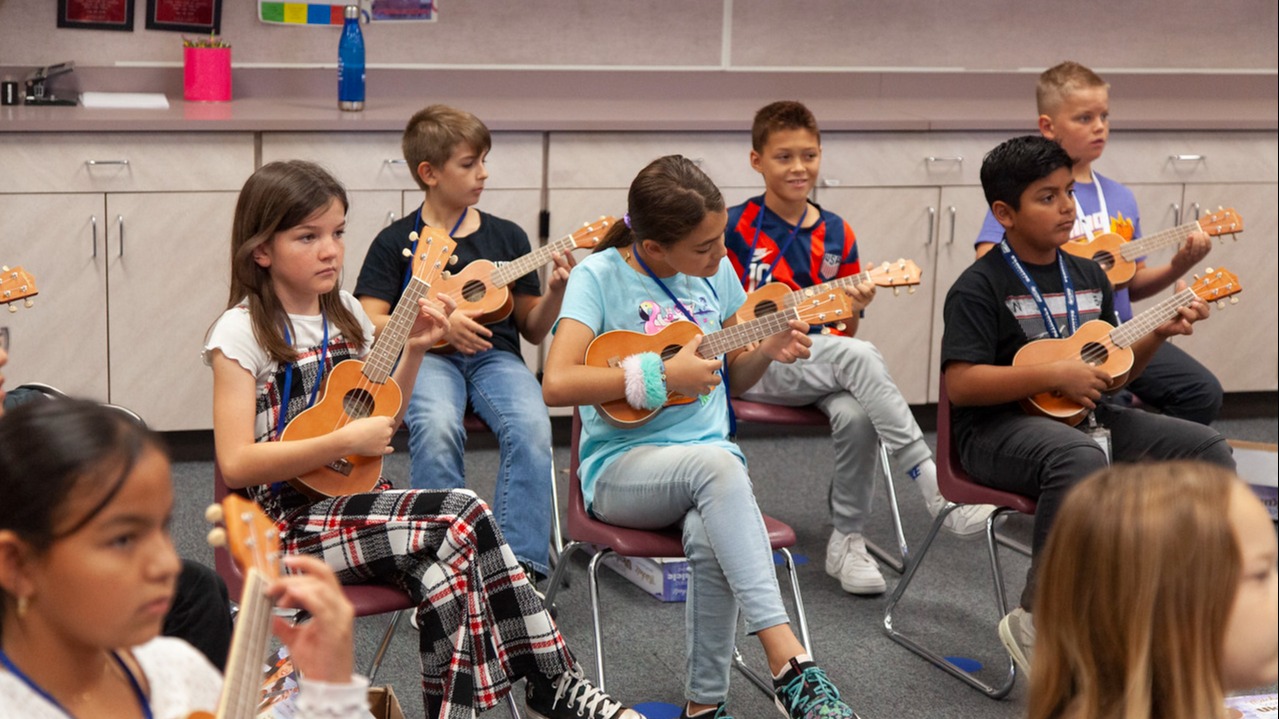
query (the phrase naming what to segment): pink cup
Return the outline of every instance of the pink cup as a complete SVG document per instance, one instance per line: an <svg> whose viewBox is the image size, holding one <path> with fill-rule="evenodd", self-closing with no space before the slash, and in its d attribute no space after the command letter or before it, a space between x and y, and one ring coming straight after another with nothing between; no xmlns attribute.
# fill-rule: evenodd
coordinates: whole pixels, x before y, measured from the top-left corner
<svg viewBox="0 0 1279 719"><path fill-rule="evenodd" d="M184 47L184 97L186 101L225 102L231 100L231 48L214 48Z"/></svg>

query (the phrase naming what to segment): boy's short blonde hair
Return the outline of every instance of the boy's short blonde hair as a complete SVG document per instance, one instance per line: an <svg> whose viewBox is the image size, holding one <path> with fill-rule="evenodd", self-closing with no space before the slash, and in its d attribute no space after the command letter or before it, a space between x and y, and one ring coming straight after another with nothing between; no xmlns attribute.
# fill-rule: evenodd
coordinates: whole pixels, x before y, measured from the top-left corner
<svg viewBox="0 0 1279 719"><path fill-rule="evenodd" d="M459 145L465 143L478 154L483 155L491 149L491 135L484 123L471 113L441 104L435 104L418 111L408 122L402 138L402 151L415 180L422 190L428 189L416 169L425 161L435 168L442 167Z"/></svg>
<svg viewBox="0 0 1279 719"><path fill-rule="evenodd" d="M1067 95L1080 89L1100 87L1109 88L1108 84L1098 75L1090 69L1076 62L1065 61L1045 71L1039 76L1036 88L1036 95L1038 114L1047 115L1055 111Z"/></svg>

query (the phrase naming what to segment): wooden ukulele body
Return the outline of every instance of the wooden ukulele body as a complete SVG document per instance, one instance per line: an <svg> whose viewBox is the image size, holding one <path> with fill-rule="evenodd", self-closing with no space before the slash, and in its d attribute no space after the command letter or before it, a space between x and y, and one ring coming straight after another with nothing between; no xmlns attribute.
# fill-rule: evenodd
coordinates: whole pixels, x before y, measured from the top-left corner
<svg viewBox="0 0 1279 719"><path fill-rule="evenodd" d="M1105 371L1112 378L1108 390L1116 389L1125 383L1135 359L1131 349L1115 347L1108 337L1115 327L1101 320L1093 320L1083 324L1072 336L1060 339L1040 339L1024 345L1013 358L1012 366L1026 366L1047 364L1064 359L1077 358ZM1045 392L1020 400L1026 412L1063 421L1073 426L1082 421L1087 412L1083 406L1054 392Z"/></svg>
<svg viewBox="0 0 1279 719"><path fill-rule="evenodd" d="M737 314L739 321L743 322L774 313L787 307L787 298L794 290L783 282L770 282L749 293L746 303L738 310Z"/></svg>
<svg viewBox="0 0 1279 719"><path fill-rule="evenodd" d="M474 319L481 324L490 324L505 319L513 311L513 297L508 287L495 287L492 283L492 276L497 267L491 260L478 259L469 263L462 269L437 283L438 291L450 295L457 303L457 311L478 311L482 313Z"/></svg>
<svg viewBox="0 0 1279 719"><path fill-rule="evenodd" d="M1096 261L1100 265L1115 288L1126 286L1134 277L1137 267L1136 262L1125 259L1121 253L1122 247L1129 242L1118 233L1105 233L1088 240L1068 242L1060 248L1072 255Z"/></svg>
<svg viewBox="0 0 1279 719"><path fill-rule="evenodd" d="M625 330L617 330L604 333L595 338L586 349L585 365L600 367L616 367L628 356L644 352L655 352L665 360L670 359L695 337L703 333L703 329L691 322L678 320L652 335ZM634 408L623 398L596 405L601 417L612 426L625 429L641 426L657 415L660 409L650 410ZM696 399L671 392L665 406L690 403Z"/></svg>
<svg viewBox="0 0 1279 719"><path fill-rule="evenodd" d="M395 380L388 377L384 384L374 384L362 374L365 362L350 359L338 363L331 369L319 400L288 423L282 436L281 441L308 439L325 435L353 420L371 416L393 417L399 412L403 398L402 392ZM381 476L382 456L347 455L289 482L304 493L313 496L337 496L370 491L375 488Z"/></svg>

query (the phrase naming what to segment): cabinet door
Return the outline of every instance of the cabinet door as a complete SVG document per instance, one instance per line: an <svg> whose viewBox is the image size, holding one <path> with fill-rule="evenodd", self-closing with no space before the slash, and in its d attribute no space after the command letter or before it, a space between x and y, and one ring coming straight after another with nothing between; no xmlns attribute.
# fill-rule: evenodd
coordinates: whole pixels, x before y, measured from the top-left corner
<svg viewBox="0 0 1279 719"><path fill-rule="evenodd" d="M354 292L358 276L369 247L379 232L385 227L403 216L403 193L396 191L348 191L350 204L346 220L345 251L342 287L349 292Z"/></svg>
<svg viewBox="0 0 1279 719"><path fill-rule="evenodd" d="M945 187L941 190L939 231L934 277L935 282L932 329L932 340L930 346L931 366L929 372L929 403L938 402L938 382L941 368L940 359L941 343L944 327L943 311L946 294L960 274L973 262L975 257L974 242L983 223L988 208L981 187Z"/></svg>
<svg viewBox="0 0 1279 719"><path fill-rule="evenodd" d="M202 362L201 351L206 331L227 304L229 288L229 239L237 192L214 192L210 193L128 193L107 195L107 256L109 305L110 400L138 412L153 429L165 431L208 429L212 427L212 372Z"/></svg>
<svg viewBox="0 0 1279 719"><path fill-rule="evenodd" d="M874 343L883 355L889 370L906 400L913 405L928 402L929 343L933 310L933 296L936 291L934 252L939 191L937 187L837 188L823 187L818 191L822 206L843 216L854 230L863 269L900 258L913 260L922 270L922 284L913 294L903 291L894 296L892 291L881 288L860 324L857 336Z"/></svg>
<svg viewBox="0 0 1279 719"><path fill-rule="evenodd" d="M23 267L35 280L39 293L32 308L26 309L16 302L14 313L0 311L0 327L7 327L10 339L9 365L4 369L8 389L27 382L42 382L75 396L104 401L108 399L106 264L104 213L105 199L101 193L77 194L0 194L0 264Z"/></svg>

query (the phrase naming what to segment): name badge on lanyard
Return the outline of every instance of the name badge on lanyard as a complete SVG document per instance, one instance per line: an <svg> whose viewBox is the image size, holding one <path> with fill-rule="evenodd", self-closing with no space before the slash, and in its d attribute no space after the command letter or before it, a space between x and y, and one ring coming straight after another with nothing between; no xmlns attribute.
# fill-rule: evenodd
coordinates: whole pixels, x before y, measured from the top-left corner
<svg viewBox="0 0 1279 719"><path fill-rule="evenodd" d="M1094 229L1088 219L1090 215L1083 210L1077 194L1075 198L1076 222L1072 232L1072 237L1084 237L1088 239L1092 239L1099 235L1110 231L1110 218L1105 196L1095 171L1090 171L1092 185L1097 194L1101 224Z"/></svg>

